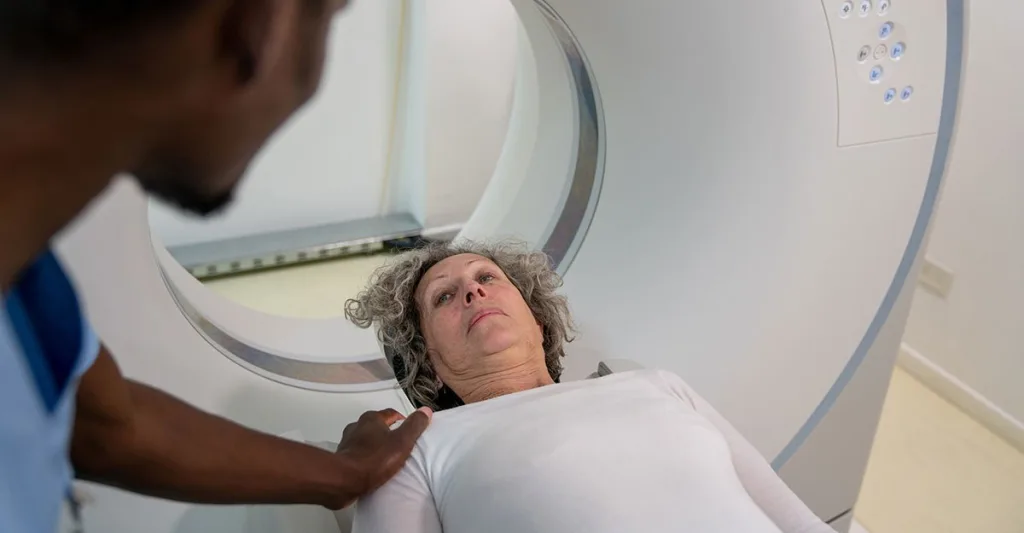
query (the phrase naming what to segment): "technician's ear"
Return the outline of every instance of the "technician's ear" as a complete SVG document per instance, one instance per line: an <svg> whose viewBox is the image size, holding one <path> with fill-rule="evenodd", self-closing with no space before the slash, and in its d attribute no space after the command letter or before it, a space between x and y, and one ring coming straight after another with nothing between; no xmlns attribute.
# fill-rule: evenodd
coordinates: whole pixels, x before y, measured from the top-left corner
<svg viewBox="0 0 1024 533"><path fill-rule="evenodd" d="M236 82L243 87L253 82L268 70L282 57L289 38L289 27L294 27L297 2L289 0L231 0L223 15L220 31L220 39L221 51L230 68L234 70Z"/></svg>

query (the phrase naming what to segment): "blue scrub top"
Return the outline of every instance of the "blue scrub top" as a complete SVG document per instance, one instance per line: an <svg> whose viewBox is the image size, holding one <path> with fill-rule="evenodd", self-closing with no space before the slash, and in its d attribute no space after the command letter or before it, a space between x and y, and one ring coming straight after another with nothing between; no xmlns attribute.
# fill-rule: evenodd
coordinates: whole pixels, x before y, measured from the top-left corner
<svg viewBox="0 0 1024 533"><path fill-rule="evenodd" d="M56 529L62 500L68 492L73 475L68 454L70 433L74 417L74 402L78 379L94 363L100 345L80 309L74 289L53 252L47 251L22 273L3 298L4 304L0 310L0 532L53 533Z"/></svg>

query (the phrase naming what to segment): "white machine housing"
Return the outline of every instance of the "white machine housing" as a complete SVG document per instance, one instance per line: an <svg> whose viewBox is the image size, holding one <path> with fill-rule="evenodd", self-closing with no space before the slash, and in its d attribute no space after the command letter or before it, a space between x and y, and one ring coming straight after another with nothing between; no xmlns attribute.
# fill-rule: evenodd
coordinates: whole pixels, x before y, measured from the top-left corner
<svg viewBox="0 0 1024 533"><path fill-rule="evenodd" d="M581 333L568 351L567 379L584 379L601 361L622 359L679 373L756 445L815 511L842 531L850 520L908 308L916 264L942 179L953 128L959 91L963 0L865 0L812 2L778 3L732 0L695 3L652 0L513 0L523 22L522 63L509 139L491 186L462 235L471 239L513 235L555 252ZM367 409L409 408L390 376L378 374L383 358L371 334L337 321L305 322L261 315L213 296L150 240L144 195L130 182L121 181L61 240L60 251L81 290L94 325L128 375L163 388L205 409L273 434L295 433L310 441L338 441L343 425ZM85 510L91 528L102 531L336 531L333 518L313 509L212 509L139 498L107 489L89 488L97 502ZM241 359L210 335L214 329L263 354L304 364L342 364L336 382L311 382ZM368 372L346 382L355 366ZM903 43L900 57L891 57L894 44ZM878 65L884 71L876 83L871 72Z"/></svg>

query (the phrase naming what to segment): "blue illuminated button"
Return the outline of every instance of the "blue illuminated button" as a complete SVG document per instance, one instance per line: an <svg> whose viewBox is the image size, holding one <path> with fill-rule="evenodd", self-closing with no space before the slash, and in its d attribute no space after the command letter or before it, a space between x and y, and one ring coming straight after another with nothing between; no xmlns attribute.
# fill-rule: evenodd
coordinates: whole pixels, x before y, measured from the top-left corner
<svg viewBox="0 0 1024 533"><path fill-rule="evenodd" d="M853 11L854 7L852 1L847 1L840 5L839 14L840 18L847 18Z"/></svg>
<svg viewBox="0 0 1024 533"><path fill-rule="evenodd" d="M882 79L884 72L883 68L881 66L877 65L870 70L869 75L869 81L872 83L878 83Z"/></svg>
<svg viewBox="0 0 1024 533"><path fill-rule="evenodd" d="M901 91L900 95L901 101L906 101L910 99L914 91L913 86L907 86Z"/></svg>
<svg viewBox="0 0 1024 533"><path fill-rule="evenodd" d="M896 42L892 47L890 51L890 58L893 60L899 60L904 53L906 48L904 42Z"/></svg>
<svg viewBox="0 0 1024 533"><path fill-rule="evenodd" d="M894 26L892 22L886 22L881 26L879 30L878 35L880 39L884 40L890 37L894 29Z"/></svg>
<svg viewBox="0 0 1024 533"><path fill-rule="evenodd" d="M883 100L885 104L889 104L895 100L897 92L895 88L890 88L884 93Z"/></svg>

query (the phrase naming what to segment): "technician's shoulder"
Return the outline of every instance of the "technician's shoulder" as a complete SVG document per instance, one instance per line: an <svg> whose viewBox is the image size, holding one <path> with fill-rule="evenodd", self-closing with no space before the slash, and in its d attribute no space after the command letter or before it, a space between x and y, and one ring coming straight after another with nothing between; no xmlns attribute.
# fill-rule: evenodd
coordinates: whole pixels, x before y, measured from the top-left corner
<svg viewBox="0 0 1024 533"><path fill-rule="evenodd" d="M74 406L78 380L91 365L99 351L99 342L82 312L73 286L56 256L49 249L22 271L3 297L0 309L0 452L0 531L54 531L62 497L70 484L73 471L66 452L74 419Z"/></svg>

